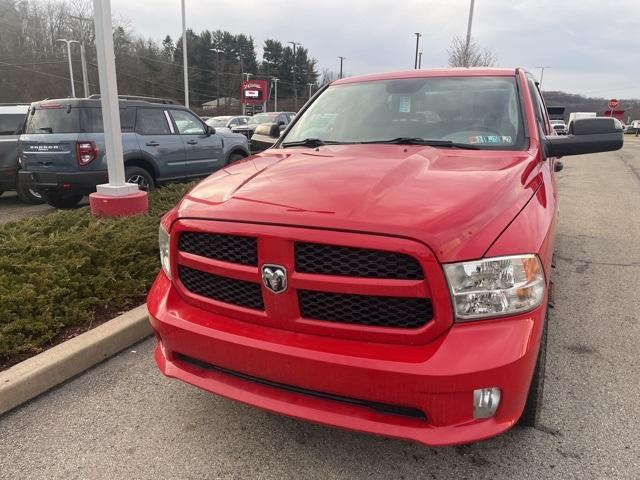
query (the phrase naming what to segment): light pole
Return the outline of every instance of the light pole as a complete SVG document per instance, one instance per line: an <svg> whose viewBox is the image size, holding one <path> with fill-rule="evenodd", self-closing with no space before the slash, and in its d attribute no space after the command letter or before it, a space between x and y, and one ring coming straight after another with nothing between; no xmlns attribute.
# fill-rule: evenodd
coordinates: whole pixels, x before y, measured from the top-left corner
<svg viewBox="0 0 640 480"><path fill-rule="evenodd" d="M81 29L80 36L82 40L80 44L81 58L83 80L83 84L84 96L85 98L90 95L88 77L87 70L86 53L85 49L84 40L86 37L83 32L82 26L79 28ZM69 17L79 21L80 26L83 22L93 22L92 18L86 18L72 15Z"/></svg>
<svg viewBox="0 0 640 480"><path fill-rule="evenodd" d="M148 212L148 202L147 193L140 190L138 185L126 182L122 142L113 42L110 0L93 0L95 32L96 55L97 59L100 89L100 98L104 126L105 156L107 165L108 183L97 185L96 192L89 195L92 214L104 216L116 216L129 215Z"/></svg>
<svg viewBox="0 0 640 480"><path fill-rule="evenodd" d="M346 57L342 56L338 56L338 57L340 60L340 68L339 77L340 79L343 78L343 63L345 59L346 61Z"/></svg>
<svg viewBox="0 0 640 480"><path fill-rule="evenodd" d="M308 98L311 99L312 93L312 86L315 84L311 83L307 83L307 84L309 88L309 93Z"/></svg>
<svg viewBox="0 0 640 480"><path fill-rule="evenodd" d="M414 65L414 69L417 69L418 67L418 54L420 37L423 35L419 34L421 33L415 32L416 38L415 58Z"/></svg>
<svg viewBox="0 0 640 480"><path fill-rule="evenodd" d="M473 19L474 6L475 0L470 0L470 7L468 19L468 23L466 39L465 50L465 67L469 67L469 51L471 40L471 34Z"/></svg>
<svg viewBox="0 0 640 480"><path fill-rule="evenodd" d="M537 66L534 68L540 69L541 71L540 81L539 82L540 90L542 90L542 85L545 68L546 69L552 68L548 66Z"/></svg>
<svg viewBox="0 0 640 480"><path fill-rule="evenodd" d="M57 39L56 42L62 42L66 43L68 61L69 67L71 87L72 97L74 98L76 97L74 81L73 69L71 55L71 50L70 46L73 42L78 44L81 43L75 40L61 39Z"/></svg>
<svg viewBox="0 0 640 480"><path fill-rule="evenodd" d="M292 44L293 52L293 63L292 70L293 78L294 100L294 110L298 110L298 96L296 78L296 66L297 62L296 53L296 46L302 45L299 42L290 41L286 43Z"/></svg>
<svg viewBox="0 0 640 480"><path fill-rule="evenodd" d="M224 50L213 48L208 49L216 53L216 108L218 111L220 107L220 60L219 55Z"/></svg>
<svg viewBox="0 0 640 480"><path fill-rule="evenodd" d="M423 52L421 50L419 53L418 65L418 69L421 69L421 64Z"/></svg>
<svg viewBox="0 0 640 480"><path fill-rule="evenodd" d="M272 80L274 87L274 112L277 112L278 110L277 104L278 96L278 91L277 87L279 79L280 78L274 77L273 76Z"/></svg>
<svg viewBox="0 0 640 480"><path fill-rule="evenodd" d="M185 0L181 0L182 20L182 38L183 60L184 91L184 98L185 106L189 109L189 97L188 74L187 44L186 29L186 17Z"/></svg>

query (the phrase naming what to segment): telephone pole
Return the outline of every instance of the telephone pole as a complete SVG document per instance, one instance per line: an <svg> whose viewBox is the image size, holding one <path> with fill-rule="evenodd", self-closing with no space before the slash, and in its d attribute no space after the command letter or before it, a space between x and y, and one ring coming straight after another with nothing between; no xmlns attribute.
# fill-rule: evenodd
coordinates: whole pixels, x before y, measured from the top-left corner
<svg viewBox="0 0 640 480"><path fill-rule="evenodd" d="M415 54L414 69L418 69L418 57L419 45L420 37L423 36L419 33L417 32L415 33L416 37L416 43Z"/></svg>
<svg viewBox="0 0 640 480"><path fill-rule="evenodd" d="M296 59L297 61L296 54L296 46L300 46L301 44L294 41L290 41L286 43L292 44L293 54L293 63L292 70L293 78L294 100L294 110L298 111L298 97L296 77L296 68L297 64Z"/></svg>
<svg viewBox="0 0 640 480"><path fill-rule="evenodd" d="M340 60L340 70L339 77L340 79L343 78L343 63L345 59L346 61L346 57L342 56L338 56L338 57Z"/></svg>
<svg viewBox="0 0 640 480"><path fill-rule="evenodd" d="M280 78L274 77L273 76L272 80L274 87L274 111L277 112L278 110L277 104L278 96L278 91L277 87L279 79Z"/></svg>

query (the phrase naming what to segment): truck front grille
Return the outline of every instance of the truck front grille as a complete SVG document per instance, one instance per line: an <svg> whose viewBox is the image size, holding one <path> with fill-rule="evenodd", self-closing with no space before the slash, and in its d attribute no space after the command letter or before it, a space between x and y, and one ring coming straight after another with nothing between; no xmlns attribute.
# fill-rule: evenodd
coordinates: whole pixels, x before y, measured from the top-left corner
<svg viewBox="0 0 640 480"><path fill-rule="evenodd" d="M179 238L179 249L185 252L217 260L246 265L257 265L258 261L257 244L256 238L236 235L216 234L193 232L182 232Z"/></svg>
<svg viewBox="0 0 640 480"><path fill-rule="evenodd" d="M216 275L184 266L179 266L179 279L187 290L198 295L222 302L257 310L264 310L264 304L260 285L256 283L233 279Z"/></svg>
<svg viewBox="0 0 640 480"><path fill-rule="evenodd" d="M303 317L311 319L352 324L380 327L409 328L418 328L423 326L433 317L431 299L423 298L389 297L381 296L360 295L320 292L316 291L298 290L298 297L300 312Z"/></svg>
<svg viewBox="0 0 640 480"><path fill-rule="evenodd" d="M440 279L432 285L428 278L439 273L429 250L421 244L412 240L342 232L321 232L301 228L196 220L180 220L175 228L175 275L179 292L204 308L240 321L254 322L276 328L313 334L341 336L361 340L410 342L412 337L428 338L433 330L440 328L439 307L430 288L442 284ZM287 284L283 291L273 292L262 277L262 267L268 264L281 268L286 272ZM336 244L328 243L335 238Z"/></svg>
<svg viewBox="0 0 640 480"><path fill-rule="evenodd" d="M411 256L399 253L379 250L343 246L295 242L295 262L297 271L307 273L356 277L388 279L423 279L424 275L418 262Z"/></svg>

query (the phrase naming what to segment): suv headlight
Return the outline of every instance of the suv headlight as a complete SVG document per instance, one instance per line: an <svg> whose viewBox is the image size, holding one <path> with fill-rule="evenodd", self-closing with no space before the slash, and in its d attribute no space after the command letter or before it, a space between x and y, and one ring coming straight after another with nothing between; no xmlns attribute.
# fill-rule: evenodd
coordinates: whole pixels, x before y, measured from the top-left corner
<svg viewBox="0 0 640 480"><path fill-rule="evenodd" d="M541 263L536 255L517 255L519 256L499 257L444 265L444 269L452 296L456 319L462 321L486 318L518 313L533 309L539 305L544 297L545 281Z"/></svg>
<svg viewBox="0 0 640 480"><path fill-rule="evenodd" d="M161 224L159 227L159 233L158 237L159 241L159 248L160 260L162 268L167 277L171 279L170 247L170 235Z"/></svg>

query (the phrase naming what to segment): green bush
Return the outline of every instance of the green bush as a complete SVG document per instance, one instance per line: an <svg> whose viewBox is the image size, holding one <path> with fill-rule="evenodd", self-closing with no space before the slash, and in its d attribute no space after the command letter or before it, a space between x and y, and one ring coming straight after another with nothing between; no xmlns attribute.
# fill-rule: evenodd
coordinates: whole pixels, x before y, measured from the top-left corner
<svg viewBox="0 0 640 480"><path fill-rule="evenodd" d="M102 320L142 303L159 267L157 240L159 218L183 196L193 184L175 184L150 193L150 214L111 219L93 217L87 207L28 219L0 226L0 365L12 356L37 353L67 327L91 324L95 320Z"/></svg>

